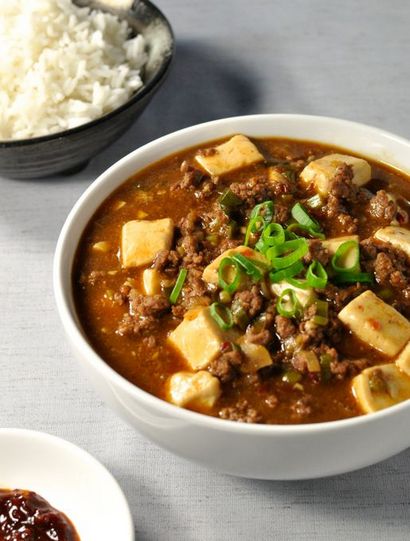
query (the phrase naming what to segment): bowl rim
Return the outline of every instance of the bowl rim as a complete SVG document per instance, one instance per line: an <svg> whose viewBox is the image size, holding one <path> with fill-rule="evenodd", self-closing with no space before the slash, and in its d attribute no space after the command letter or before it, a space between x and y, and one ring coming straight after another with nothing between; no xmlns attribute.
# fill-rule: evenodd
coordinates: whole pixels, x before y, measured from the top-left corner
<svg viewBox="0 0 410 541"><path fill-rule="evenodd" d="M95 119L80 125L76 127L46 135L29 138L0 141L0 149L21 147L57 140L84 131L97 125L101 122L108 121L118 114L124 111L150 93L160 82L165 76L168 71L174 57L176 48L175 37L172 27L169 21L162 11L154 4L149 0L140 0L150 8L159 18L168 30L170 38L169 47L164 54L159 69L153 78L134 93L131 96L126 102L113 110Z"/></svg>
<svg viewBox="0 0 410 541"><path fill-rule="evenodd" d="M134 150L113 164L88 186L71 209L62 228L57 243L53 263L53 284L56 306L64 329L72 344L81 351L82 355L106 380L111 381L129 396L166 415L217 431L245 434L252 433L267 437L274 435L283 437L300 435L306 433L313 434L326 431L331 432L379 422L383 419L407 410L410 417L410 399L376 412L339 420L316 423L292 424L268 424L244 423L218 418L176 406L141 389L111 368L89 343L81 326L74 318L67 301L68 298L72 298L72 281L65 285L64 276L64 252L70 237L71 228L84 204L88 202L96 188L108 181L118 168L150 149L161 146L173 137L189 134L195 130L217 127L228 121L240 122L249 119L260 120L264 118L271 120L279 119L293 121L307 120L332 124L337 123L347 128L364 129L410 147L410 140L379 128L361 123L327 116L296 114L257 114L229 117L198 124L175 131L152 141ZM110 194L128 179L122 179L111 189ZM212 136L203 141L212 140ZM76 239L76 248L80 239Z"/></svg>
<svg viewBox="0 0 410 541"><path fill-rule="evenodd" d="M26 443L35 440L46 446L55 448L62 452L73 456L75 460L82 462L87 468L91 468L95 470L99 476L104 477L111 485L110 497L114 497L122 507L124 514L122 518L126 521L125 527L129 532L128 541L134 541L135 537L135 529L131 511L128 501L121 487L116 479L110 471L98 460L90 453L84 449L69 441L49 433L30 429L20 428L0 428L0 443L3 438L15 438L20 439ZM30 490L30 487L17 487L17 488Z"/></svg>

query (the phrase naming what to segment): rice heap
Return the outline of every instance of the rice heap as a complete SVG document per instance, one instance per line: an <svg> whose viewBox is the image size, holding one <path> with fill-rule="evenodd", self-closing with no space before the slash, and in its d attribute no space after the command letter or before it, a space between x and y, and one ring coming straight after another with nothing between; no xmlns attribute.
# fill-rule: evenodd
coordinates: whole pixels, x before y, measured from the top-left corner
<svg viewBox="0 0 410 541"><path fill-rule="evenodd" d="M143 84L140 71L146 61L145 45L143 37L139 35L130 39L130 29L125 21L121 21L113 15L76 6L69 0L15 0L0 3L0 140L22 139L54 133L75 127L106 114L124 103Z"/></svg>

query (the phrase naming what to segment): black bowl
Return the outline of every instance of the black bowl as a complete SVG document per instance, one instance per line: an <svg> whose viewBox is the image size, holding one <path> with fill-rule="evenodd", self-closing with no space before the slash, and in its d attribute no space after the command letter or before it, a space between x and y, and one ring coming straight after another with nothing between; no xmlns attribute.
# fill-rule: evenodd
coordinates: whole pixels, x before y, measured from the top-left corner
<svg viewBox="0 0 410 541"><path fill-rule="evenodd" d="M117 139L136 119L141 114L163 82L168 71L174 52L174 39L171 26L160 10L147 0L136 0L129 10L123 11L104 8L101 2L93 2L104 10L118 13L120 17L126 18L131 27L144 36L148 50L148 60L143 73L144 84L125 104L104 116L75 128L45 136L0 143L0 175L17 179L34 179L60 173L70 174L81 170L98 153ZM78 0L74 3L82 5L94 3Z"/></svg>

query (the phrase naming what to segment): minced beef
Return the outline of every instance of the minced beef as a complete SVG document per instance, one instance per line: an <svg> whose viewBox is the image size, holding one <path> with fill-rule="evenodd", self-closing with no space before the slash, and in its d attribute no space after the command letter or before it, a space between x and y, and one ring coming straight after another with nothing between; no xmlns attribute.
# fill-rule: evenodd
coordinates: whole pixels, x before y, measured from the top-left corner
<svg viewBox="0 0 410 541"><path fill-rule="evenodd" d="M357 194L357 187L352 183L353 175L353 170L351 166L346 164L342 164L336 171L334 178L330 181L329 192L332 196L342 200L351 201L355 199Z"/></svg>
<svg viewBox="0 0 410 541"><path fill-rule="evenodd" d="M372 364L369 360L365 359L361 359L349 360L346 359L341 361L335 360L330 363L330 370L332 374L337 379L342 379L353 376L359 373L363 370L368 367Z"/></svg>
<svg viewBox="0 0 410 541"><path fill-rule="evenodd" d="M262 310L264 302L264 298L259 289L258 285L254 285L248 290L240 291L235 293L233 300L234 303L239 303L250 319L252 319L259 314Z"/></svg>
<svg viewBox="0 0 410 541"><path fill-rule="evenodd" d="M124 315L119 325L118 330L118 334L138 334L153 329L159 321L159 316L168 310L170 305L168 298L161 294L150 296L140 294L136 289L131 289L128 294L129 309L129 313Z"/></svg>
<svg viewBox="0 0 410 541"><path fill-rule="evenodd" d="M283 339L296 335L296 327L292 320L278 314L275 318L276 331L280 338Z"/></svg>
<svg viewBox="0 0 410 541"><path fill-rule="evenodd" d="M233 407L228 407L222 408L219 412L219 417L223 419L247 423L258 423L262 422L263 418L255 408L250 407L249 403L245 400L241 400Z"/></svg>
<svg viewBox="0 0 410 541"><path fill-rule="evenodd" d="M284 224L290 219L290 215L291 215L289 206L276 202L275 201L274 212L274 221L280 224Z"/></svg>
<svg viewBox="0 0 410 541"><path fill-rule="evenodd" d="M178 273L180 264L181 258L178 252L174 250L160 250L156 256L153 263L153 267L160 272L164 272L166 274L170 276L174 276Z"/></svg>
<svg viewBox="0 0 410 541"><path fill-rule="evenodd" d="M400 261L396 261L385 252L379 252L376 257L374 265L374 271L376 279L381 285L391 285L396 288L405 289L408 284L408 279L404 276L403 271L404 270Z"/></svg>
<svg viewBox="0 0 410 541"><path fill-rule="evenodd" d="M319 261L324 267L329 263L330 257L329 252L319 239L313 239L308 241L309 249L308 253L304 257L304 262L308 265L315 260Z"/></svg>
<svg viewBox="0 0 410 541"><path fill-rule="evenodd" d="M181 189L196 189L201 183L205 177L204 173L190 165L189 165L187 161L183 161L180 168L182 175L182 179L175 184L172 189L180 188Z"/></svg>
<svg viewBox="0 0 410 541"><path fill-rule="evenodd" d="M369 213L372 217L377 219L381 225L390 223L393 219L397 211L397 205L394 200L391 199L385 190L380 190L369 200Z"/></svg>
<svg viewBox="0 0 410 541"><path fill-rule="evenodd" d="M219 378L222 383L226 383L231 381L239 375L239 369L243 359L242 351L238 348L233 349L228 351L224 351L215 359L209 365L208 369L211 374Z"/></svg>
<svg viewBox="0 0 410 541"><path fill-rule="evenodd" d="M312 397L309 395L305 395L293 403L291 407L292 410L297 417L301 418L309 416L312 412Z"/></svg>
<svg viewBox="0 0 410 541"><path fill-rule="evenodd" d="M254 177L244 182L238 182L230 184L230 190L244 202L244 206L249 210L253 208L257 204L261 203L267 200L271 200L274 195L273 185L267 182L266 177Z"/></svg>

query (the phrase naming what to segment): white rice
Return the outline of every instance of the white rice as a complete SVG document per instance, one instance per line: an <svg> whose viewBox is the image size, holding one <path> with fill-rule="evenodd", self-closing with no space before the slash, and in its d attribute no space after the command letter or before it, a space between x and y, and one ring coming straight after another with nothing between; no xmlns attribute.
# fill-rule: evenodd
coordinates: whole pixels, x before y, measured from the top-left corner
<svg viewBox="0 0 410 541"><path fill-rule="evenodd" d="M0 140L22 139L54 133L75 127L102 116L125 103L134 92L142 86L140 71L146 61L145 44L141 34L129 40L129 28L127 23L110 14L77 7L69 0L0 0Z"/></svg>

